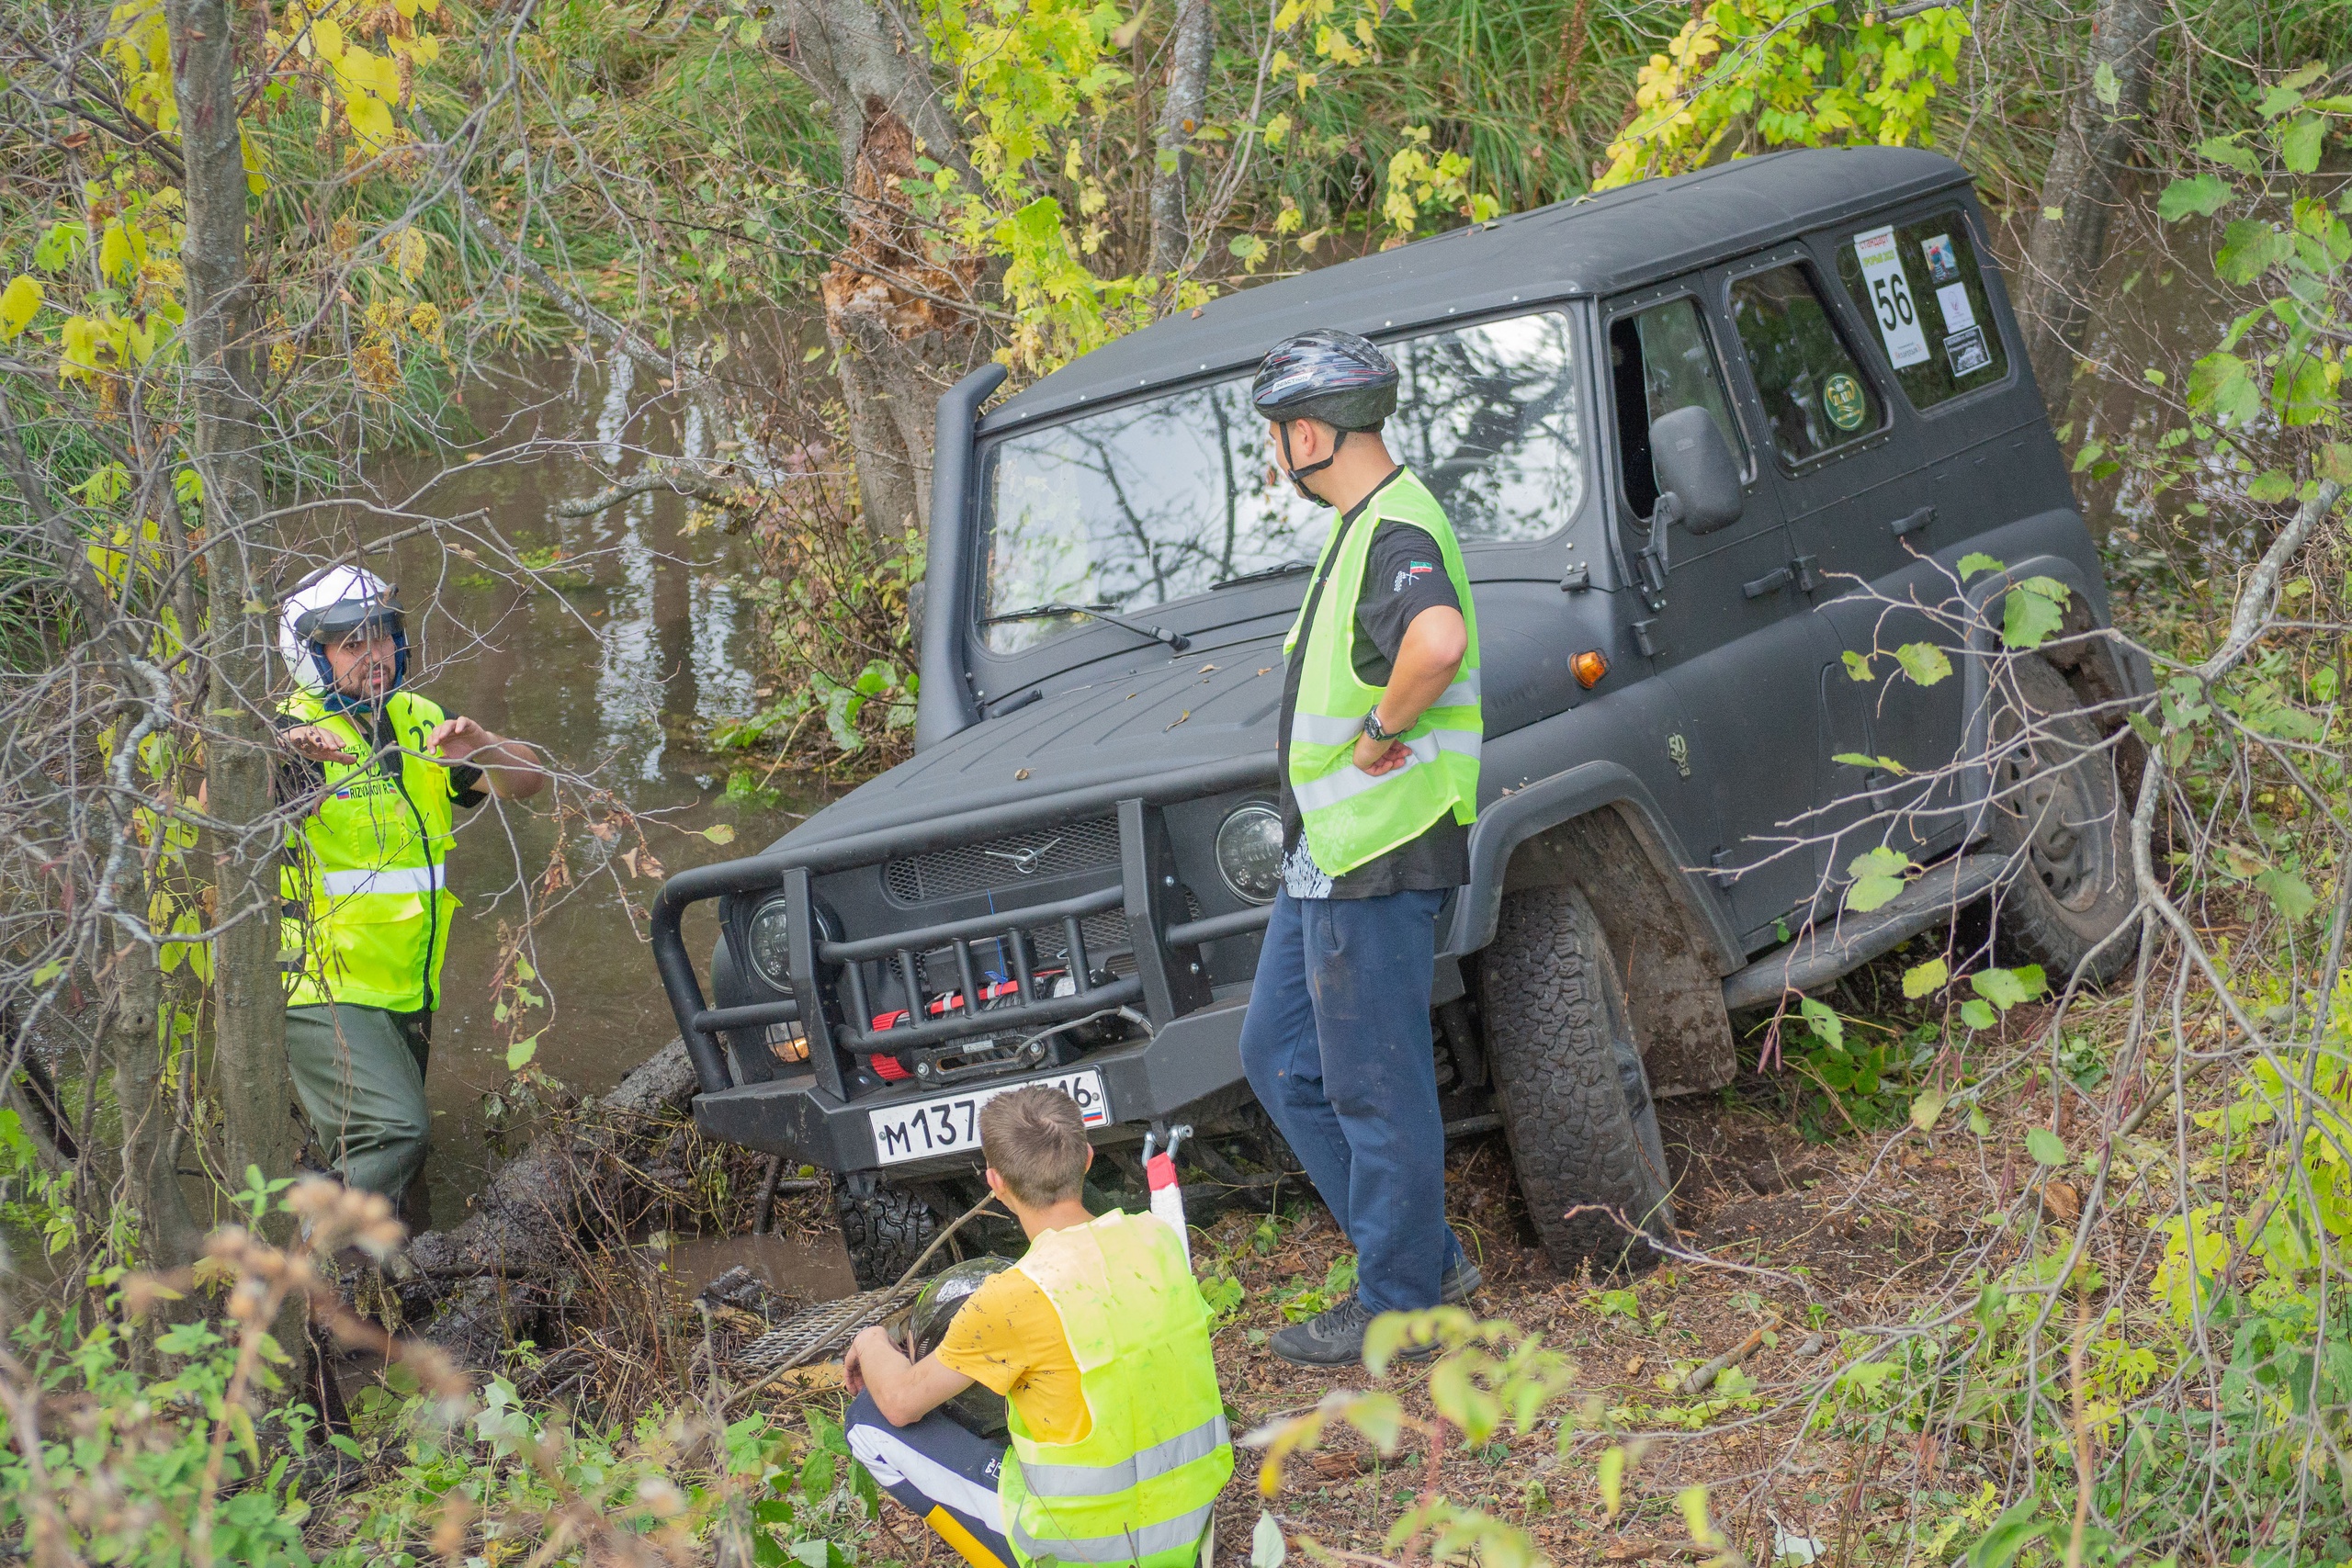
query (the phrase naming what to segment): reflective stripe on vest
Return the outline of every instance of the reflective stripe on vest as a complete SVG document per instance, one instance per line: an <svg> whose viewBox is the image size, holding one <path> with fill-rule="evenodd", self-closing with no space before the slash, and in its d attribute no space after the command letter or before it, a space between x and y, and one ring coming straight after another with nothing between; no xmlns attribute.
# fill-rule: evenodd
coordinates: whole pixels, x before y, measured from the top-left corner
<svg viewBox="0 0 2352 1568"><path fill-rule="evenodd" d="M1033 1437L1015 1401L1009 1415L1011 1447L1000 1472L999 1493L1008 1539L1024 1566L1047 1559L1076 1563L1140 1563L1145 1568L1188 1568L1234 1462L1208 1337L1208 1315L1176 1236L1158 1218L1111 1213L1087 1225L1045 1233L1018 1265L1054 1306L1076 1362L1090 1428L1073 1442L1046 1443Z"/></svg>
<svg viewBox="0 0 2352 1568"><path fill-rule="evenodd" d="M1023 1465L1023 1477L1029 1490L1035 1495L1066 1498L1104 1495L1130 1490L1144 1481L1173 1471L1231 1444L1227 1418L1221 1413L1209 1421L1140 1451L1128 1460L1107 1467L1037 1463Z"/></svg>
<svg viewBox="0 0 2352 1568"><path fill-rule="evenodd" d="M1015 1518L1008 1518L1008 1537L1019 1554L1030 1559L1054 1559L1071 1562L1122 1563L1138 1562L1161 1553L1189 1551L1196 1548L1213 1516L1214 1499L1180 1517L1118 1535L1085 1538L1034 1538L1027 1534Z"/></svg>
<svg viewBox="0 0 2352 1568"><path fill-rule="evenodd" d="M423 894L435 891L443 886L442 869L437 866L424 866L372 870L361 869L329 871L320 875L319 886L327 896L337 898L368 894Z"/></svg>
<svg viewBox="0 0 2352 1568"><path fill-rule="evenodd" d="M1303 740L1312 745L1352 745L1363 732L1362 714L1351 719L1302 712L1295 713L1291 732L1294 742ZM1433 709L1476 705L1480 699L1480 681L1476 671L1452 683L1431 705Z"/></svg>
<svg viewBox="0 0 2352 1568"><path fill-rule="evenodd" d="M1483 733L1477 619L1457 540L1441 505L1415 475L1403 469L1374 494L1355 519L1337 524L1324 547L1310 592L1285 642L1286 654L1295 650L1301 626L1313 612L1289 733L1287 778L1315 863L1327 875L1340 876L1419 836L1449 812L1464 826L1475 820ZM1365 683L1355 674L1356 611L1372 545L1382 523L1392 521L1421 528L1436 542L1464 619L1467 645L1457 677L1401 737L1408 757L1402 765L1374 776L1354 766L1354 751L1365 717L1385 691Z"/></svg>

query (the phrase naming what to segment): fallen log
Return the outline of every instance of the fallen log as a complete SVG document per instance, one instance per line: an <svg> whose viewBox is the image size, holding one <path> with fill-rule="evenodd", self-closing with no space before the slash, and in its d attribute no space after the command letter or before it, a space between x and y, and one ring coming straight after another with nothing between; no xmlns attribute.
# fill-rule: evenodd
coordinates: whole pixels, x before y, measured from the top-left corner
<svg viewBox="0 0 2352 1568"><path fill-rule="evenodd" d="M697 1084L682 1042L673 1041L629 1073L610 1093L583 1102L498 1169L463 1223L449 1230L418 1235L407 1247L408 1275L397 1286L402 1315L466 1366L491 1368L515 1337L537 1337L535 1321L548 1304L549 1288L581 1258L583 1205L594 1183L606 1173L636 1162L686 1113Z"/></svg>

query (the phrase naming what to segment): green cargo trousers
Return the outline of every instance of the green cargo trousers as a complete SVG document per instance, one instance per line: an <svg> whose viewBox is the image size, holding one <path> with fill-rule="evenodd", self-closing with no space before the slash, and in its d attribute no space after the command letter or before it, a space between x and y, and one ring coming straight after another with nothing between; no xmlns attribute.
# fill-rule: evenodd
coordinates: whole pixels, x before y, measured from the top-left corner
<svg viewBox="0 0 2352 1568"><path fill-rule="evenodd" d="M349 1186L379 1193L397 1201L424 1161L430 1120L425 1095L430 1020L429 1012L397 1013L371 1007L333 1004L288 1008L287 1015L287 1050L295 1086L319 1148Z"/></svg>

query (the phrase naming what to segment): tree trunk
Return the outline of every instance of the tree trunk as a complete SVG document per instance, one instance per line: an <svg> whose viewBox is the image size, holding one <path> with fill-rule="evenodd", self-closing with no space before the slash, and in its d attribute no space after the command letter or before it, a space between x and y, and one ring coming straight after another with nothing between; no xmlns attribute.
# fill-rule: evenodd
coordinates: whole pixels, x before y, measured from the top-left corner
<svg viewBox="0 0 2352 1568"><path fill-rule="evenodd" d="M211 674L204 723L208 811L225 826L211 836L220 933L214 943L215 1091L222 1108L228 1171L235 1181L252 1166L272 1178L290 1174L295 1151L284 1036L284 991L278 965L278 825L272 820L271 778L276 750L269 716L274 606L263 547L247 520L264 511L260 450L264 417L254 394L260 365L251 336L253 292L246 254L247 190L237 114L236 15L226 0L166 0L185 163L186 233L180 258L187 277L186 335L194 417L192 457L202 483Z"/></svg>
<svg viewBox="0 0 2352 1568"><path fill-rule="evenodd" d="M918 154L976 178L933 83L926 41L879 0L786 0L766 37L828 105L842 151L849 242L822 283L828 334L840 363L865 527L876 536L922 527L927 521L936 398L968 368L978 349L977 319L968 307L980 270L973 259L946 255L909 209L899 182L918 175Z"/></svg>
<svg viewBox="0 0 2352 1568"><path fill-rule="evenodd" d="M108 1045L123 1134L123 1177L129 1202L137 1213L147 1267L168 1269L196 1258L203 1235L188 1206L175 1170L182 1140L175 1103L163 1077L162 977L155 951L136 940L118 942L114 964L115 1005L110 1015Z"/></svg>
<svg viewBox="0 0 2352 1568"><path fill-rule="evenodd" d="M1189 249L1188 197L1192 139L1204 118L1206 83L1213 57L1216 18L1210 0L1182 0L1171 41L1172 65L1157 142L1158 152L1150 195L1151 244L1148 271L1164 278L1182 270Z"/></svg>
<svg viewBox="0 0 2352 1568"><path fill-rule="evenodd" d="M2041 194L2041 209L2030 235L2022 305L2030 360L2051 417L2062 419L2068 401L2076 355L2091 313L2092 299L2128 161L2143 132L2155 67L2157 36L2171 12L2157 0L2101 0L2069 122L2062 129ZM2097 79L2101 65L2112 72L2116 94L2113 106L2100 101Z"/></svg>
<svg viewBox="0 0 2352 1568"><path fill-rule="evenodd" d="M1176 13L1176 29L1168 45L1174 61L1169 71L1167 101L1160 106L1159 158L1151 175L1151 272L1164 278L1182 270L1193 240L1185 209L1193 169L1193 134L1199 130L1208 97L1209 62L1216 49L1216 13L1206 0L1183 0Z"/></svg>

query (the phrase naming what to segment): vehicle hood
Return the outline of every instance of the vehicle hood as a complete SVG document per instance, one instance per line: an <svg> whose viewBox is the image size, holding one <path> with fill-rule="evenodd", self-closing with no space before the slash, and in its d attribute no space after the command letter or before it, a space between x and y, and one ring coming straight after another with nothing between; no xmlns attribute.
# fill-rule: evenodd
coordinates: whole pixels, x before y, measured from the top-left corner
<svg viewBox="0 0 2352 1568"><path fill-rule="evenodd" d="M1281 639L1270 637L1227 643L1060 689L1003 716L985 720L934 745L819 811L774 847L799 849L860 833L1127 779L1145 780L1179 769L1250 753L1272 753L1284 677Z"/></svg>

